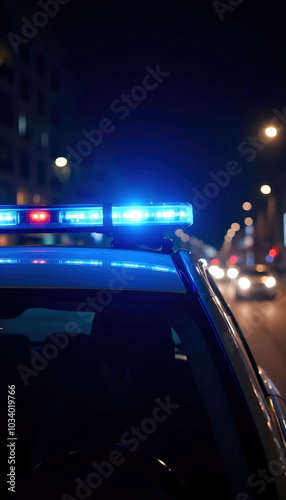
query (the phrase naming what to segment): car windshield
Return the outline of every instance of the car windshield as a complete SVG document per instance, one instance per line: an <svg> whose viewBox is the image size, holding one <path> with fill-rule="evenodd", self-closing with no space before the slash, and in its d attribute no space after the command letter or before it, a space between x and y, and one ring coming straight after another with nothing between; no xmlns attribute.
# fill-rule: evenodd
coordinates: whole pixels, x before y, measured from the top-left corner
<svg viewBox="0 0 286 500"><path fill-rule="evenodd" d="M64 297L60 290L6 290L0 296L0 351L1 365L9 382L16 384L18 412L25 406L25 419L19 427L18 439L28 443L30 460L35 465L51 456L78 448L111 449L115 446L159 458L190 487L196 477L198 490L206 496L214 493L214 483L200 480L208 475L205 465L205 452L207 448L212 477L217 477L220 492L228 489L223 462L196 384L192 375L192 365L206 369L203 352L209 352L203 336L212 336L212 330L196 297L175 294L138 292L122 292L110 297L107 292L67 290ZM22 464L19 456L19 467L26 468L26 462Z"/></svg>

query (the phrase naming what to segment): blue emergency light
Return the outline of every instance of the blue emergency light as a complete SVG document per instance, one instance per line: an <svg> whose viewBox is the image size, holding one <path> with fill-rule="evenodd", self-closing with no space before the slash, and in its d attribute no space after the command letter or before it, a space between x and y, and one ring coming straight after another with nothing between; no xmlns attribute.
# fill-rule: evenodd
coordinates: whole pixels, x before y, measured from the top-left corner
<svg viewBox="0 0 286 500"><path fill-rule="evenodd" d="M185 203L151 203L139 205L116 205L106 204L98 205L36 206L0 206L0 233L9 233L80 232L80 231L112 234L120 230L135 228L144 230L148 228L170 230L193 225L193 214L192 205Z"/></svg>

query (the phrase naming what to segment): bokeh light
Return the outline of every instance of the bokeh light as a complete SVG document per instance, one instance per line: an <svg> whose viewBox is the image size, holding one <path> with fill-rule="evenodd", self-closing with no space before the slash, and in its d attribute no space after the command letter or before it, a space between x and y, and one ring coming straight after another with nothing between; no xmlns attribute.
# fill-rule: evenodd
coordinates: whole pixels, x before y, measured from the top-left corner
<svg viewBox="0 0 286 500"><path fill-rule="evenodd" d="M239 272L238 269L234 268L229 268L227 271L227 275L230 279L234 279L238 276Z"/></svg>
<svg viewBox="0 0 286 500"><path fill-rule="evenodd" d="M268 185L262 185L260 189L261 193L266 195L271 193L271 187Z"/></svg>
<svg viewBox="0 0 286 500"><path fill-rule="evenodd" d="M246 226L250 226L253 225L253 219L250 217L246 217L244 220L244 222Z"/></svg>
<svg viewBox="0 0 286 500"><path fill-rule="evenodd" d="M231 225L231 229L235 231L235 232L239 231L240 227L240 224L239 224L235 222L236 223L232 223Z"/></svg>
<svg viewBox="0 0 286 500"><path fill-rule="evenodd" d="M252 206L253 205L249 202L244 202L242 206L243 210L247 211L251 210Z"/></svg>
<svg viewBox="0 0 286 500"><path fill-rule="evenodd" d="M58 157L55 161L55 165L60 168L61 168L66 166L68 162L66 158L64 157Z"/></svg>
<svg viewBox="0 0 286 500"><path fill-rule="evenodd" d="M181 235L181 238L182 242L186 242L185 243L189 241L189 237L190 238L188 234L184 233Z"/></svg>
<svg viewBox="0 0 286 500"><path fill-rule="evenodd" d="M275 127L271 126L265 129L265 135L269 137L275 137L277 134L277 129Z"/></svg>
<svg viewBox="0 0 286 500"><path fill-rule="evenodd" d="M232 239L233 238L229 235L227 233L224 237L224 239L225 241L230 242Z"/></svg>

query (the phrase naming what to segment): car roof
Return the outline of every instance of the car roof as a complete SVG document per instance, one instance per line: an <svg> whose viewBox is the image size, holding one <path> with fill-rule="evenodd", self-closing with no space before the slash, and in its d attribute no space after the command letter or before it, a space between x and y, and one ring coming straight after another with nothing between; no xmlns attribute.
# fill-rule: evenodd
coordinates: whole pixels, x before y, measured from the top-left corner
<svg viewBox="0 0 286 500"><path fill-rule="evenodd" d="M131 290L161 291L186 293L186 289L175 266L172 255L142 250L129 250L105 248L69 247L4 247L0 249L0 288L111 288Z"/></svg>

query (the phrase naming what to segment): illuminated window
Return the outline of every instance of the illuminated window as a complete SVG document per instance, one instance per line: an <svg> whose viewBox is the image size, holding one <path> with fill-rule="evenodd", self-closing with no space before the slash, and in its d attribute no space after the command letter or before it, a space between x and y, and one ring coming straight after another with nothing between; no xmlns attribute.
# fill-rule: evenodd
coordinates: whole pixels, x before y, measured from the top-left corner
<svg viewBox="0 0 286 500"><path fill-rule="evenodd" d="M22 189L23 188L17 188L17 194L16 201L17 205L21 205L25 204L25 198L24 193Z"/></svg>
<svg viewBox="0 0 286 500"><path fill-rule="evenodd" d="M39 204L41 202L41 198L39 194L34 194L33 197L33 203L35 204Z"/></svg>
<svg viewBox="0 0 286 500"><path fill-rule="evenodd" d="M18 120L18 129L19 135L20 137L24 137L26 136L27 126L26 119L26 115L22 114L20 114Z"/></svg>

